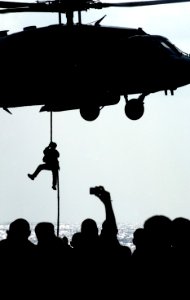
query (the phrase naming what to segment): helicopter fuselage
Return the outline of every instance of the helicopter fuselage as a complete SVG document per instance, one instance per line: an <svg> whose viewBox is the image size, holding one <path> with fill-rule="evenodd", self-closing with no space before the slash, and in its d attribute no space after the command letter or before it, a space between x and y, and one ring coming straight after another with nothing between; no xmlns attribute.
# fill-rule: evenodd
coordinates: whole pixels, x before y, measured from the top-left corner
<svg viewBox="0 0 190 300"><path fill-rule="evenodd" d="M23 31L5 35L0 37L1 73L1 93L0 106L4 108L37 105L44 105L44 110L61 111L65 110L98 107L119 103L120 96L134 94L148 94L160 91L173 90L190 83L189 71L190 67L190 57L178 49L165 38L161 36L149 35L141 29L107 27L87 25L52 25L47 27L38 28L34 26L26 27Z"/></svg>

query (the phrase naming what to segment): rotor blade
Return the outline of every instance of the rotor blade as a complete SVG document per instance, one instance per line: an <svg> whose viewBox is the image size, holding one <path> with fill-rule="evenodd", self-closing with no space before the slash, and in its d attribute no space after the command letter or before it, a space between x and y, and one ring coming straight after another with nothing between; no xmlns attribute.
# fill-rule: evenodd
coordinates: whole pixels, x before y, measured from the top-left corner
<svg viewBox="0 0 190 300"><path fill-rule="evenodd" d="M53 1L50 5L50 2L45 2L27 3L22 4L24 3L17 2L17 5L4 8L5 9L0 9L0 14L12 13L27 12L59 12L59 11L64 13L66 11L60 8L55 1L55 5ZM0 7L2 7L1 3L5 3L6 2L0 1Z"/></svg>
<svg viewBox="0 0 190 300"><path fill-rule="evenodd" d="M100 3L102 2L92 4L93 7L96 8L93 6L97 6L97 8L115 7L133 7L146 6L155 5L168 4L181 3L186 2L190 2L190 0L157 0L153 1L149 0L151 1L139 1L133 2L109 3Z"/></svg>
<svg viewBox="0 0 190 300"><path fill-rule="evenodd" d="M111 3L98 2L97 0L87 0L77 1L59 0L50 1L31 3L23 2L14 2L0 1L0 14L26 12L54 12L65 13L68 11L78 11L87 10L91 8L98 9L113 7L135 7L155 5L170 4L181 3L186 2L190 2L190 0L150 0L129 2Z"/></svg>
<svg viewBox="0 0 190 300"><path fill-rule="evenodd" d="M14 13L25 12L36 12L33 10L31 11L31 9L27 7L22 7L24 8L20 7L22 8L12 8L8 9L10 8L6 9L0 9L0 14Z"/></svg>
<svg viewBox="0 0 190 300"><path fill-rule="evenodd" d="M33 3L16 2L14 2L8 1L10 2L6 1L0 1L0 8L8 8L6 9L10 8L25 7L29 6L29 5Z"/></svg>
<svg viewBox="0 0 190 300"><path fill-rule="evenodd" d="M14 13L29 12L42 12L40 13L45 12L57 12L57 10L55 10L55 11L51 9L51 10L47 8L37 8L33 7L35 8L27 7L20 7L15 8L5 9L0 9L0 14Z"/></svg>
<svg viewBox="0 0 190 300"><path fill-rule="evenodd" d="M97 8L93 6L91 6L91 4L93 5L97 3L98 2L93 2L93 0L84 0L76 2L75 1L61 0L56 0L54 1L50 1L31 3L24 3L23 5L17 2L18 6L13 6L7 7L4 5L6 8L3 9L1 3L8 3L6 2L0 1L0 14L14 13L25 12L38 12L42 13L42 12L46 13L50 12L61 13L65 13L68 11L81 11L86 10L92 8Z"/></svg>
<svg viewBox="0 0 190 300"><path fill-rule="evenodd" d="M79 11L86 10L90 8L92 3L94 4L93 0L85 0L79 1L73 0L75 1L61 0L55 0L53 1L47 1L32 3L10 2L12 3L8 2L0 1L0 14L26 12L48 12L65 13L68 11ZM91 7L94 8L96 7Z"/></svg>

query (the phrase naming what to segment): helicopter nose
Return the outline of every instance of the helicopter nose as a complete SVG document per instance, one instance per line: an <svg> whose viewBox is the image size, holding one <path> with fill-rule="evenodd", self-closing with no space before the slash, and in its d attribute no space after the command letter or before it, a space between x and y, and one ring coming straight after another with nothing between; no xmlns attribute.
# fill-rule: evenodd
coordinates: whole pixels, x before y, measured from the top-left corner
<svg viewBox="0 0 190 300"><path fill-rule="evenodd" d="M173 76L173 81L177 83L175 84L178 86L183 86L189 84L190 84L190 75L189 77L190 69L190 56L186 56L188 57L183 57L178 60L176 60L172 68L171 69L171 79Z"/></svg>
<svg viewBox="0 0 190 300"><path fill-rule="evenodd" d="M184 77L184 80L187 80L188 85L190 82L190 75L189 77L190 69L190 56L188 55L184 60L182 63L181 67L181 71L180 69L183 79Z"/></svg>

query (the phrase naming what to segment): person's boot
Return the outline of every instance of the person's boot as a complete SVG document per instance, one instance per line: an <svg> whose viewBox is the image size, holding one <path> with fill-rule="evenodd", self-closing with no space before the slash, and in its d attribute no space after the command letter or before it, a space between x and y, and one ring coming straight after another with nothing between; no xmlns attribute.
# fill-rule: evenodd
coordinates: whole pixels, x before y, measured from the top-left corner
<svg viewBox="0 0 190 300"><path fill-rule="evenodd" d="M32 180L34 180L35 177L33 175L29 174L28 173L28 177Z"/></svg>

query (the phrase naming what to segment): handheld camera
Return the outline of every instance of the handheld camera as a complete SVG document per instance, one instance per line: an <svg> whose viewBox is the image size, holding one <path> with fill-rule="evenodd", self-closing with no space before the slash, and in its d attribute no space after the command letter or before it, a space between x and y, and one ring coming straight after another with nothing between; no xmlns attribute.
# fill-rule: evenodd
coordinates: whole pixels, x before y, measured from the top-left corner
<svg viewBox="0 0 190 300"><path fill-rule="evenodd" d="M94 195L98 195L105 189L101 186L97 186L95 187L91 187L90 190L90 194Z"/></svg>

